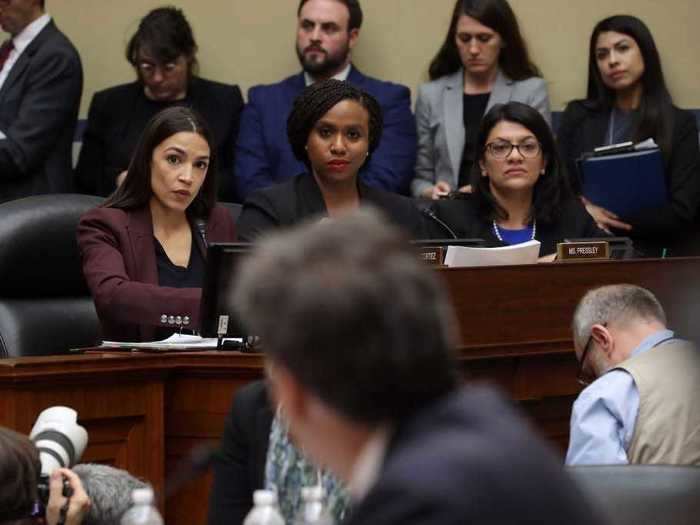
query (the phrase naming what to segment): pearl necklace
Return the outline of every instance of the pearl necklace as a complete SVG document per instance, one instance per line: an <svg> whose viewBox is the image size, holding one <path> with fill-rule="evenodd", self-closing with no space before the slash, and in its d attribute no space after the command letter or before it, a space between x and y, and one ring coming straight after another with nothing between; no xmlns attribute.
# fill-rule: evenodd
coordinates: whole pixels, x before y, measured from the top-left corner
<svg viewBox="0 0 700 525"><path fill-rule="evenodd" d="M500 242L504 242L499 230L499 228L495 220L493 220L492 223L493 230L496 237ZM533 219L533 222L531 238L530 240L534 240L536 235L536 219Z"/></svg>

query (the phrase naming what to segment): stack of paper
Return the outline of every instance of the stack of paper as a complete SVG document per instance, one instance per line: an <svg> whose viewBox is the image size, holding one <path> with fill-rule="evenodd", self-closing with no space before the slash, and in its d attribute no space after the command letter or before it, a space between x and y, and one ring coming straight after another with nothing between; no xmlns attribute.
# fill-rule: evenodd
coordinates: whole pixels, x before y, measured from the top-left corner
<svg viewBox="0 0 700 525"><path fill-rule="evenodd" d="M445 257L444 264L449 267L489 266L531 264L537 263L539 255L540 245L540 241L532 240L527 242L503 247L489 248L462 247L460 246L448 246L447 252Z"/></svg>
<svg viewBox="0 0 700 525"><path fill-rule="evenodd" d="M102 347L122 349L143 349L168 351L177 350L216 349L217 345L217 338L203 338L200 336L176 333L166 339L160 341L148 342L129 342L103 341ZM242 342L241 338L227 338L223 341L230 340L238 342Z"/></svg>

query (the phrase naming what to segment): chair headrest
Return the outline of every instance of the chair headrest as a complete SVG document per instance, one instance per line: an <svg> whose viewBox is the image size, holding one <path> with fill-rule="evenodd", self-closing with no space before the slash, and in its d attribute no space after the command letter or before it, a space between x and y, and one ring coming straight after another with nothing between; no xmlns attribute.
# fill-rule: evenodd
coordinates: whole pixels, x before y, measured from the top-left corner
<svg viewBox="0 0 700 525"><path fill-rule="evenodd" d="M83 278L76 236L76 230L80 215L103 202L101 197L73 194L55 194L28 197L0 204L0 281L0 297L28 297L75 296L88 294Z"/></svg>

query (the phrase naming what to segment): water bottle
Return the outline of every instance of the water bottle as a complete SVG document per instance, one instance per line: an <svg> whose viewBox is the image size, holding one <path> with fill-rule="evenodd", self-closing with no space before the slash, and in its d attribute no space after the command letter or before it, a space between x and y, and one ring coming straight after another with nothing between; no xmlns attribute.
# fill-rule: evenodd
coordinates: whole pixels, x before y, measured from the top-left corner
<svg viewBox="0 0 700 525"><path fill-rule="evenodd" d="M284 521L277 507L277 495L274 491L268 490L256 490L253 496L254 506L245 518L243 525L284 525Z"/></svg>
<svg viewBox="0 0 700 525"><path fill-rule="evenodd" d="M301 488L302 505L298 515L295 519L294 525L334 525L334 521L324 504L324 492L322 486L319 485L315 486Z"/></svg>
<svg viewBox="0 0 700 525"><path fill-rule="evenodd" d="M163 525L163 520L158 511L154 505L154 493L152 487L144 487L146 488L134 489L131 494L132 506L122 517L120 523L122 525Z"/></svg>

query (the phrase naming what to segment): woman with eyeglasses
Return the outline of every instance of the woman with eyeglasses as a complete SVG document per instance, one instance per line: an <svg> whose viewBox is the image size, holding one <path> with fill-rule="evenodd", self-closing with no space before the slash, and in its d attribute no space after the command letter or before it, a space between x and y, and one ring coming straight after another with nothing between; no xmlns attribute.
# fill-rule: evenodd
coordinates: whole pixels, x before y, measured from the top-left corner
<svg viewBox="0 0 700 525"><path fill-rule="evenodd" d="M494 105L511 101L519 101L535 107L549 123L550 107L546 85L535 64L531 61L515 15L506 0L457 0L445 41L429 67L430 82L419 87L416 105L418 144L415 178L412 182L412 194L417 197L436 199L455 191L469 192L469 179L471 168L477 157L476 140L481 118Z"/></svg>
<svg viewBox="0 0 700 525"><path fill-rule="evenodd" d="M648 256L675 255L691 255L699 249L692 243L698 227L694 221L700 204L700 153L697 124L693 115L674 106L665 82L658 50L648 27L636 17L619 14L600 21L592 31L589 46L587 99L569 102L564 112L558 134L559 145L576 193L580 193L581 178L577 166L577 159L597 147L629 141L637 143L652 138L661 150L669 203L654 209L644 209L627 216L620 216L583 198L585 205L600 227L617 234L633 237L637 248Z"/></svg>
<svg viewBox="0 0 700 525"><path fill-rule="evenodd" d="M604 236L580 202L573 197L565 179L551 130L542 115L530 106L517 102L492 107L483 119L477 141L477 158L471 173L472 194L466 194L460 199L438 201L432 205L436 216L446 223L459 237L484 239L489 246L500 246L517 244L535 239L541 242L540 256L549 256L556 252L556 244L567 238L579 238Z"/></svg>
<svg viewBox="0 0 700 525"><path fill-rule="evenodd" d="M243 100L239 87L215 82L197 76L197 45L191 28L182 10L174 7L161 7L151 11L141 20L137 30L127 45L126 58L135 69L137 81L112 87L95 94L90 105L87 124L83 137L80 155L75 174L77 188L80 192L107 197L122 182L139 138L149 120L162 110L175 105L190 107L203 116L212 132L221 172L218 195L219 201L235 201L233 178L233 158Z"/></svg>

